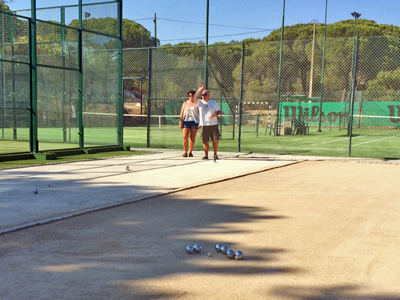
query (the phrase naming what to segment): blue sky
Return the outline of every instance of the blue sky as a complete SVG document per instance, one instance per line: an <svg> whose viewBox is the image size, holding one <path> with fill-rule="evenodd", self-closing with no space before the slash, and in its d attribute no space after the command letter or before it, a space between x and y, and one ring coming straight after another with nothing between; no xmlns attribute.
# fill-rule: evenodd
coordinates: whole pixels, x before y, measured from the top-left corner
<svg viewBox="0 0 400 300"><path fill-rule="evenodd" d="M134 20L142 25L154 34L154 14L157 13L157 37L163 45L169 43L174 44L186 41L196 43L201 40L205 41L206 27L206 8L207 0L123 0L123 18ZM280 28L282 23L283 0L209 0L209 43L221 42L240 41L247 38L261 38L269 34L271 30ZM380 24L391 24L400 26L400 0L328 0L328 10L327 23L331 23L352 18L351 13L355 11L361 13L361 18L373 20ZM326 0L286 0L285 19L285 25L291 25L299 23L309 23L315 20L324 24L325 14L325 6ZM37 0L37 8L52 6L78 4L79 0ZM31 0L14 0L8 5L14 10L30 8ZM83 0L84 3L90 3L96 0Z"/></svg>

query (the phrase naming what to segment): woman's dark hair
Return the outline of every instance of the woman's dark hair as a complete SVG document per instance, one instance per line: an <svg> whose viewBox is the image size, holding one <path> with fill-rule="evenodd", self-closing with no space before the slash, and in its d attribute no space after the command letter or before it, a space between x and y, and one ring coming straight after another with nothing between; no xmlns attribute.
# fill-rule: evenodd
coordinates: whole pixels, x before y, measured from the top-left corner
<svg viewBox="0 0 400 300"><path fill-rule="evenodd" d="M187 94L188 97L189 95L190 94L194 95L196 92L193 90L190 90Z"/></svg>

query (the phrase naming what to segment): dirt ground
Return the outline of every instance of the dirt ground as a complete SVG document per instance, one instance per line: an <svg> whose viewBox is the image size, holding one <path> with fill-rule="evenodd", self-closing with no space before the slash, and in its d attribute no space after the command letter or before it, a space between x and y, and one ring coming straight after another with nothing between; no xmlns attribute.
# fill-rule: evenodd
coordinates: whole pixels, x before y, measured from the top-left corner
<svg viewBox="0 0 400 300"><path fill-rule="evenodd" d="M400 167L394 164L333 161L307 161L252 175L199 187L15 232L0 235L0 300L39 299L300 299L368 299L379 300L400 299L400 198L398 190ZM244 260L231 260L213 250L216 243L228 245L230 249L244 251ZM186 254L185 245L201 244L203 250L198 254Z"/></svg>

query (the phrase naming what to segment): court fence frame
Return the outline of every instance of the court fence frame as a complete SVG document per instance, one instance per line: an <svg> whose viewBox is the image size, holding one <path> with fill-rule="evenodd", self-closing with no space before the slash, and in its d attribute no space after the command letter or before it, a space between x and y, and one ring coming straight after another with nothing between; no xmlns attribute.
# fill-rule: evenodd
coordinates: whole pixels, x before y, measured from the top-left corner
<svg viewBox="0 0 400 300"><path fill-rule="evenodd" d="M9 152L0 151L0 155L6 155L10 153L24 153L39 154L47 151L77 149L84 151L89 148L104 146L123 146L122 95L122 0L99 0L95 1L79 0L80 4L40 8L36 8L36 0L31 0L31 8L18 11L0 12L0 25L2 29L0 48L0 109L1 121L0 144L11 145ZM94 129L97 125L99 131L107 132L108 136L97 137ZM110 18L114 26L100 26ZM100 115L105 112L113 114L112 118ZM98 120L91 120L93 113L98 113Z"/></svg>
<svg viewBox="0 0 400 300"><path fill-rule="evenodd" d="M205 84L213 99L219 103L223 114L219 119L221 140L220 151L277 154L368 157L400 159L400 94L400 80L396 77L400 63L400 38L390 36L319 39L315 41L315 54L311 55L310 49L314 41L309 40L272 42L261 41L242 43L122 49L122 0L101 1L84 3L80 0L78 6L52 7L60 17L60 21L52 22L36 18L37 9L29 10L30 15L1 13L0 25L9 30L3 30L0 58L0 98L1 130L0 143L27 142L25 150L18 146L2 152L11 157L18 152L38 154L48 151L86 150L98 146L181 149L182 135L178 125L179 115L187 91L196 89L199 84ZM99 6L114 6L117 27L111 33L98 31L98 20L102 18L101 9L90 9ZM65 24L68 9L76 10L78 17L75 23ZM76 115L76 125L69 118L72 110ZM202 150L201 143L197 142L195 150ZM315 77L308 80L310 73Z"/></svg>
<svg viewBox="0 0 400 300"><path fill-rule="evenodd" d="M395 159L400 158L399 144L400 114L399 104L395 97L390 99L391 91L381 87L376 90L369 90L365 77L371 82L376 81L382 73L394 71L388 67L382 67L377 62L385 60L387 55L400 66L400 52L391 52L385 48L392 43L400 43L399 37L353 37L326 40L326 55L322 55L323 39L317 40L320 51L313 65L306 56L306 68L303 61L299 62L299 43L307 55L307 46L313 41L283 41L283 56L282 71L278 67L278 61L261 61L273 53L275 58L279 56L279 43L269 42L227 44L203 46L180 46L133 49L124 49L124 75L146 79L146 100L140 104L145 106L145 116L139 117L142 130L146 127L146 142L139 145L149 148L159 148L180 149L182 143L177 125L178 116L188 90L195 90L198 84L206 83L212 98L220 104L223 114L220 120L221 141L219 149L233 152L257 152L264 153L360 157ZM322 67L319 71L314 70L315 78L304 85L298 83L311 73L311 65ZM320 137L321 145L337 144L337 149L323 149L319 152L312 149ZM341 82L335 82L332 72L338 65ZM335 52L341 44L346 59L335 56ZM278 85L267 86L268 80L281 83L281 91L276 90ZM125 143L134 146L138 139L125 138ZM254 87L257 79L268 87L259 86ZM125 118L136 118L134 114L125 113ZM257 61L252 58L252 53L258 53ZM263 76L251 81L259 72ZM127 124L123 130L133 127L137 126ZM161 127L162 121L170 126ZM310 86L314 92L307 93ZM378 58L371 57L371 53L375 54ZM351 143L355 139L361 143Z"/></svg>

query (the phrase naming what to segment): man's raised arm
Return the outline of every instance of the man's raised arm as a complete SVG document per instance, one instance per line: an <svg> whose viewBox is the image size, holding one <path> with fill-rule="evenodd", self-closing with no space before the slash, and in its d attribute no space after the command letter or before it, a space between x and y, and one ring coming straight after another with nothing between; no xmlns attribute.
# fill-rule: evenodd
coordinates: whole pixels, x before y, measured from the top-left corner
<svg viewBox="0 0 400 300"><path fill-rule="evenodd" d="M196 105L197 103L197 101L198 97L204 88L204 85L201 84L196 92L193 97L193 100Z"/></svg>

